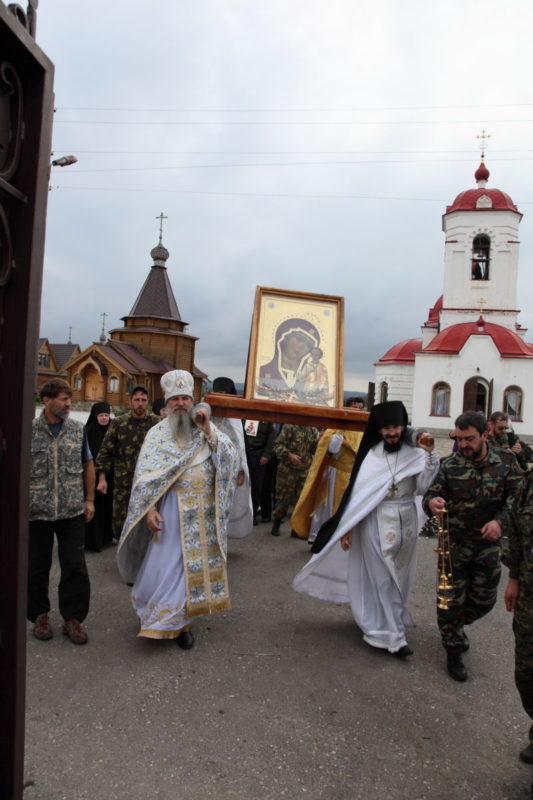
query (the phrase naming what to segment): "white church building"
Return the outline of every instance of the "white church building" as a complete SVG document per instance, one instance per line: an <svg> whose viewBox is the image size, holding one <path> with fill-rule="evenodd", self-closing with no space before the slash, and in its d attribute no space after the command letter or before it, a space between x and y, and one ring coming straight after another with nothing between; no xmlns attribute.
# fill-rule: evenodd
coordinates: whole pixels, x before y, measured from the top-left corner
<svg viewBox="0 0 533 800"><path fill-rule="evenodd" d="M435 303L421 329L421 338L410 339L394 344L376 363L376 401L403 400L414 426L447 432L453 428L455 418L465 410L478 410L489 416L493 411L502 410L509 414L513 429L520 435L533 435L533 345L524 341L527 330L518 323L517 283L520 213L510 196L501 190L487 188L489 172L483 160L474 175L478 187L461 192L442 216L445 239L444 280L443 294Z"/></svg>

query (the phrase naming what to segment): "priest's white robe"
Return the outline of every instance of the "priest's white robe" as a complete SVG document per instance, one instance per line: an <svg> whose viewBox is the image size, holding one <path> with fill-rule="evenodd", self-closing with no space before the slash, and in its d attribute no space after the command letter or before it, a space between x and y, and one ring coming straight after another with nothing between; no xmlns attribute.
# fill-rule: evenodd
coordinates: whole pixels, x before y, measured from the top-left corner
<svg viewBox="0 0 533 800"><path fill-rule="evenodd" d="M244 481L240 486L236 486L228 523L227 534L228 538L244 538L250 534L253 528L253 508L252 503L249 470L247 461L242 421L238 419L218 417L214 416L212 420L218 429L228 436L237 451L239 460L237 470L244 472Z"/></svg>
<svg viewBox="0 0 533 800"><path fill-rule="evenodd" d="M425 493L437 472L440 461L435 450L431 453L404 443L397 453L386 453L381 442L369 451L361 466L349 501L333 536L321 552L314 555L296 576L293 585L296 590L336 603L350 603L355 622L363 632L363 639L373 646L396 652L406 643L405 629L413 624L407 608L407 604L416 566L416 548L418 529L415 495ZM342 550L340 538L352 530L352 545L349 551ZM393 481L397 492L390 492Z"/></svg>
<svg viewBox="0 0 533 800"><path fill-rule="evenodd" d="M227 523L233 498L238 457L229 439L212 425L212 447L199 429L194 429L191 441L183 447L178 446L165 419L148 432L139 455L129 505L128 514L117 552L117 561L122 578L133 583L132 604L140 620L140 636L152 638L174 638L196 616L230 608L226 566L226 543ZM155 505L163 519L162 530L152 535L146 524L146 513Z"/></svg>

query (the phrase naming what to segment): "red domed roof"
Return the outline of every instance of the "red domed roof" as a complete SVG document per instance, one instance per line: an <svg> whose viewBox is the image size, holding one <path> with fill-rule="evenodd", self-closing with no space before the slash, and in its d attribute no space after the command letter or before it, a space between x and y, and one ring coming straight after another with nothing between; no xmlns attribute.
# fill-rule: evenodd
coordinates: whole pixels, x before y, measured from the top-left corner
<svg viewBox="0 0 533 800"><path fill-rule="evenodd" d="M434 305L429 311L428 318L425 323L425 327L437 327L439 322L439 313L443 306L443 294L438 299Z"/></svg>
<svg viewBox="0 0 533 800"><path fill-rule="evenodd" d="M486 181L490 178L490 173L483 160L482 160L479 166L474 175L476 181Z"/></svg>
<svg viewBox="0 0 533 800"><path fill-rule="evenodd" d="M502 326L490 323L484 321L483 330L479 330L477 322L465 323L460 323L449 327L440 332L424 349L424 353L458 354L462 349L469 338L474 335L491 337L502 358L533 358L533 345L526 343L520 336L509 329Z"/></svg>
<svg viewBox="0 0 533 800"><path fill-rule="evenodd" d="M472 210L476 211L495 210L511 210L519 213L517 208L508 194L498 189L477 188L464 191L459 194L455 199L452 205L446 207L446 214L460 210ZM486 196L490 198L492 202L492 206L487 208L485 205L478 209L477 202L481 196Z"/></svg>
<svg viewBox="0 0 533 800"><path fill-rule="evenodd" d="M387 351L375 364L413 364L415 360L414 354L421 351L422 339L408 339L396 344Z"/></svg>

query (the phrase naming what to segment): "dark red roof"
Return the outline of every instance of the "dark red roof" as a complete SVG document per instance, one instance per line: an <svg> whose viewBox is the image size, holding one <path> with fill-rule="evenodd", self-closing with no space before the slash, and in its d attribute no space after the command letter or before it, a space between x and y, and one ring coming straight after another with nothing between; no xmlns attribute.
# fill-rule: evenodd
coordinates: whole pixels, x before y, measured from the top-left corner
<svg viewBox="0 0 533 800"><path fill-rule="evenodd" d="M66 343L67 344L59 343L49 343L50 348L54 356L54 358L59 368L60 368L71 359L74 354L74 352L79 346L78 344Z"/></svg>
<svg viewBox="0 0 533 800"><path fill-rule="evenodd" d="M474 335L491 337L502 358L533 358L533 345L527 343L518 335L509 329L499 325L485 322L482 330L480 331L476 322L455 324L443 330L424 348L423 353L458 354L462 349L469 338Z"/></svg>
<svg viewBox="0 0 533 800"><path fill-rule="evenodd" d="M428 318L425 324L426 327L437 327L439 322L439 313L443 306L443 294L437 300L434 305L429 311Z"/></svg>
<svg viewBox="0 0 533 800"><path fill-rule="evenodd" d="M422 347L422 339L409 339L398 343L392 347L375 364L405 364L414 363L415 359L415 353L421 351Z"/></svg>
<svg viewBox="0 0 533 800"><path fill-rule="evenodd" d="M462 210L478 211L511 210L519 213L517 208L508 194L498 189L477 188L467 190L460 193L455 199L452 205L446 207L446 213ZM486 208L478 208L476 204L480 196L488 196L492 201L492 207Z"/></svg>

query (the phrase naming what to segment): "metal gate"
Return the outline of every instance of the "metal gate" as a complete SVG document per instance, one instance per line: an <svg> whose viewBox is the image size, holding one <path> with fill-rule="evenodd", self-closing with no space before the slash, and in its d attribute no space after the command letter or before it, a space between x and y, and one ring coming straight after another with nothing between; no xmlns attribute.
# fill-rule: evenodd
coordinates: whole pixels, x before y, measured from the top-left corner
<svg viewBox="0 0 533 800"><path fill-rule="evenodd" d="M53 66L34 42L37 0L32 0L25 11L19 4L0 5L0 716L4 733L0 740L0 796L9 800L22 798L23 780L25 677L28 489L31 422L33 417L41 290L53 107Z"/></svg>

